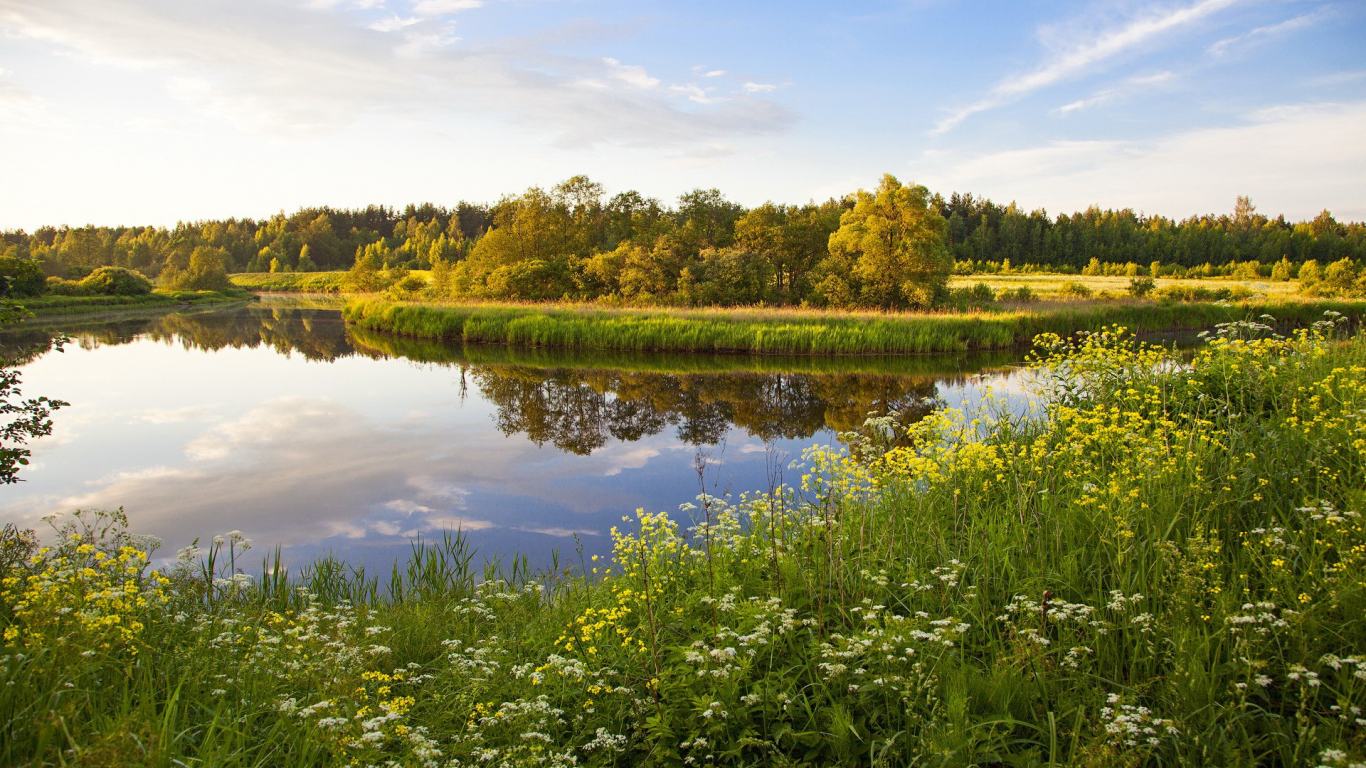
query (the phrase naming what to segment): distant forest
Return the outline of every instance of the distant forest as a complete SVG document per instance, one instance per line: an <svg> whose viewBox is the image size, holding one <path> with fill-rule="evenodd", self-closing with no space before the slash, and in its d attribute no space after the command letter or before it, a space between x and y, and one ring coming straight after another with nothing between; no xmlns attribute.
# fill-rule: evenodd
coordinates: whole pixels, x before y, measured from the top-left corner
<svg viewBox="0 0 1366 768"><path fill-rule="evenodd" d="M831 235L841 229L841 218L856 207L857 195L800 205L766 204L749 209L728 200L717 189L690 191L671 206L633 191L606 196L602 186L578 175L548 190L534 188L491 204L461 202L450 208L428 203L398 209L377 205L362 209L308 208L263 220L231 219L178 224L174 227L43 227L29 234L21 230L0 232L0 256L37 262L48 276L79 280L101 266L123 267L154 278L209 260L228 272L298 272L353 269L433 269L450 295L528 299L617 297L706 303L773 302L844 303L834 295L857 277L832 249ZM1366 224L1337 222L1327 210L1305 223L1259 214L1247 198L1238 198L1233 214L1192 216L1181 221L1098 207L1056 217L955 192L947 198L919 187L905 187L918 193L915 207L929 216L916 224L945 247L939 251L957 273L1032 271L1133 274L1137 264L1144 273L1210 276L1235 273L1273 276L1273 263L1294 274L1304 261L1366 260Z"/></svg>

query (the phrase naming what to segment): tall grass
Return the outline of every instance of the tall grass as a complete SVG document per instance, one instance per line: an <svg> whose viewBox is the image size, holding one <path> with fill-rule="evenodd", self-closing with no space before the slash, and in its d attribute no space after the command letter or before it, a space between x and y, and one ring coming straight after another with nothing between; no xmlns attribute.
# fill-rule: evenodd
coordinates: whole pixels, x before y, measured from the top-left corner
<svg viewBox="0 0 1366 768"><path fill-rule="evenodd" d="M519 559L479 569L459 536L416 546L408 562L380 575L325 559L293 575L269 557L257 579L245 579L242 535L227 533L167 576L156 575L117 518L84 516L52 538L51 550L12 529L4 537L0 762L26 765L807 765L1351 766L1366 762L1366 338L1338 340L1330 323L1281 340L1256 323L1237 323L1189 361L1107 330L1075 343L1044 335L1036 374L1040 411L939 415L908 427L886 418L848 454L817 446L806 453L800 484L731 499L700 495L683 520L641 511L616 531L610 560L562 563L534 573Z"/></svg>
<svg viewBox="0 0 1366 768"><path fill-rule="evenodd" d="M41 296L8 301L23 307L37 316L73 315L99 313L116 310L150 308L165 308L189 305L201 305L249 300L254 298L246 291L168 291L158 290L148 294L133 296Z"/></svg>
<svg viewBox="0 0 1366 768"><path fill-rule="evenodd" d="M737 373L830 374L863 374L937 377L968 372L977 373L1003 369L1023 362L1023 350L992 350L960 355L891 356L887 355L839 356L674 352L644 352L611 350L567 350L558 348L479 344L421 339L368 330L354 326L348 329L348 339L359 354L380 358L402 358L418 362L471 366L509 365L551 369L628 371L670 374Z"/></svg>
<svg viewBox="0 0 1366 768"><path fill-rule="evenodd" d="M342 293L347 271L337 271L285 273L237 273L230 275L230 280L234 286L253 291L276 292L325 293Z"/></svg>
<svg viewBox="0 0 1366 768"><path fill-rule="evenodd" d="M1138 331L1200 329L1269 311L1289 323L1312 321L1328 309L1356 314L1366 311L1366 302L1291 302L1228 304L1115 304L1032 312L919 314L825 313L783 310L697 311L604 310L587 307L562 308L532 305L491 305L435 306L392 302L376 299L352 299L342 312L347 322L362 329L424 339L576 349L814 355L845 354L900 354L995 349L1023 345L1040 333L1066 334L1118 324Z"/></svg>

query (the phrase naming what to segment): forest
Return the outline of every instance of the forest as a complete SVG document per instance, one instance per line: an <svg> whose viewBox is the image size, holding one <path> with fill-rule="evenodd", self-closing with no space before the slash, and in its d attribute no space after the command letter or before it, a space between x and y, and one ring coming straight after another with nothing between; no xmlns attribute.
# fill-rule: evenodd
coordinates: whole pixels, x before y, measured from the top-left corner
<svg viewBox="0 0 1366 768"><path fill-rule="evenodd" d="M1055 216L956 192L947 197L885 175L877 189L799 205L768 203L748 209L710 188L683 193L673 206L631 190L608 197L602 185L578 175L547 190L535 187L492 204L461 202L451 208L428 203L397 209L375 205L363 209L309 208L263 220L234 219L181 223L173 227L48 227L0 232L0 272L13 276L10 292L77 293L112 289L87 286L96 270L115 267L138 273L166 288L216 290L226 286L226 273L349 271L347 289L366 292L402 282L408 270L432 270L432 295L454 298L537 300L616 300L644 304L697 305L774 304L849 307L927 307L943 302L947 275L1028 272L1293 279L1308 262L1311 278L1338 262L1338 284L1353 287L1366 255L1366 224L1338 222L1326 209L1309 222L1261 215L1247 197L1238 197L1232 214L1193 216L1182 220L1100 208Z"/></svg>

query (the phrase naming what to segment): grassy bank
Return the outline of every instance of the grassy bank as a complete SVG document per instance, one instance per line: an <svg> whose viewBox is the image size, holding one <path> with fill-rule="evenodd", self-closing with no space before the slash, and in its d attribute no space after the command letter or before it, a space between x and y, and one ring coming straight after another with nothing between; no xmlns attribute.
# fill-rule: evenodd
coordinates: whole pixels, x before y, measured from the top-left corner
<svg viewBox="0 0 1366 768"><path fill-rule="evenodd" d="M516 366L543 369L606 370L688 375L714 373L863 374L931 377L1001 370L1020 363L1024 353L1020 350L993 350L962 356L865 356L761 355L678 352L647 352L604 350L566 350L557 348L455 343L405 337L353 327L348 330L348 339L360 353L373 357L402 358L418 362L465 366Z"/></svg>
<svg viewBox="0 0 1366 768"><path fill-rule="evenodd" d="M936 416L909 427L915 448L862 444L854 457L818 448L807 452L800 486L734 499L698 498L691 529L662 514L639 513L615 535L613 558L531 572L515 560L480 571L457 536L414 546L412 558L379 578L326 559L292 575L272 566L255 580L234 572L246 560L235 532L157 575L138 541L113 520L85 515L43 547L11 529L2 544L0 762L25 765L404 766L696 765L1349 766L1366 762L1366 459L1366 336L1335 343L1322 327L1288 341L1220 339L1188 363L1107 332L1075 345L1044 337L1040 413L970 422L974 414ZM1245 325L1226 329L1230 337L1259 332Z"/></svg>
<svg viewBox="0 0 1366 768"><path fill-rule="evenodd" d="M21 306L38 317L65 315L81 315L116 311L128 309L143 309L170 308L178 306L205 305L255 299L249 292L237 290L220 292L208 291L160 291L134 296L62 296L50 295L28 298L10 302Z"/></svg>
<svg viewBox="0 0 1366 768"><path fill-rule="evenodd" d="M1212 328L1216 324L1270 313L1288 323L1309 323L1329 309L1357 316L1366 310L1366 302L1269 302L1233 304L1132 302L1055 308L1046 311L952 314L918 314L848 313L793 310L608 310L582 306L561 308L550 305L473 305L437 306L353 298L342 311L347 322L359 328L421 339L576 349L711 352L763 354L899 354L994 349L1023 345L1040 333L1068 334L1117 324L1141 332Z"/></svg>
<svg viewBox="0 0 1366 768"><path fill-rule="evenodd" d="M323 272L279 273L236 273L228 276L234 286L256 292L339 293L343 291L343 283L348 273L344 270Z"/></svg>

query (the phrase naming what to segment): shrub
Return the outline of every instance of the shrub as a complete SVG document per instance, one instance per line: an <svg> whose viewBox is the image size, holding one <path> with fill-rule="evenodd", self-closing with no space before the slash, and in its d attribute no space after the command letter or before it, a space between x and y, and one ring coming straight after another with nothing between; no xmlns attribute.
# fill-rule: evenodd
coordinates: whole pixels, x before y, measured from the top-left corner
<svg viewBox="0 0 1366 768"><path fill-rule="evenodd" d="M98 268L79 283L91 295L111 295L128 296L145 295L152 291L152 283L140 274L123 268L106 266Z"/></svg>
<svg viewBox="0 0 1366 768"><path fill-rule="evenodd" d="M1135 277L1130 280L1128 291L1130 295L1136 298L1142 298L1146 297L1154 291L1156 286L1154 278L1149 277Z"/></svg>
<svg viewBox="0 0 1366 768"><path fill-rule="evenodd" d="M1092 289L1082 283L1074 281L1066 281L1059 290L1059 293L1064 296L1082 299L1091 297L1093 293Z"/></svg>
<svg viewBox="0 0 1366 768"><path fill-rule="evenodd" d="M47 280L41 268L36 261L5 256L0 258L0 297L14 298L36 296L46 292L47 288Z"/></svg>
<svg viewBox="0 0 1366 768"><path fill-rule="evenodd" d="M58 296L84 296L93 295L91 291L83 285L81 281L69 280L57 277L48 277L46 283L46 292L51 295Z"/></svg>

